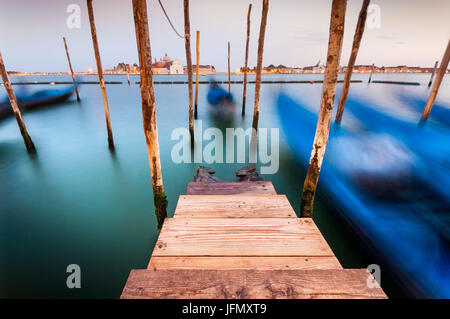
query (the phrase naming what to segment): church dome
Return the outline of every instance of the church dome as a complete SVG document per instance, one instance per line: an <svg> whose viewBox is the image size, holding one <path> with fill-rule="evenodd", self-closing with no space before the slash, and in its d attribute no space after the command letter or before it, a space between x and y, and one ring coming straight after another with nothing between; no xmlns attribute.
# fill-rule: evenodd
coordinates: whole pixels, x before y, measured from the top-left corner
<svg viewBox="0 0 450 319"><path fill-rule="evenodd" d="M163 61L166 62L170 62L171 60L169 56L168 57L167 52L163 58Z"/></svg>

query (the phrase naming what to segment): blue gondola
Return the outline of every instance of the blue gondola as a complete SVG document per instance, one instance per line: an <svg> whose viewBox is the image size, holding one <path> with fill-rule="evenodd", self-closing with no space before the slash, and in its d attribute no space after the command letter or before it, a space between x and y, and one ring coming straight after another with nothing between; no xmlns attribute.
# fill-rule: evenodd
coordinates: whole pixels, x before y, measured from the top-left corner
<svg viewBox="0 0 450 319"><path fill-rule="evenodd" d="M450 128L450 108L446 107L439 103L435 103L430 114L430 120L434 121L443 125ZM422 113L426 104L427 99L425 97L415 96L414 95L401 93L402 94L398 94L400 100L410 107L415 111L419 113Z"/></svg>
<svg viewBox="0 0 450 319"><path fill-rule="evenodd" d="M425 168L428 175L426 181L432 185L437 191L450 198L450 131L440 126L434 125L428 125L425 127L419 127L418 123L408 122L388 115L376 110L377 106L369 107L367 102L350 98L347 102L346 108L354 114L370 131L384 132L397 137L406 143L421 159L427 163Z"/></svg>
<svg viewBox="0 0 450 319"><path fill-rule="evenodd" d="M28 93L23 90L16 93L16 98L18 102L19 107L22 111L26 111L34 109L40 107L47 106L53 104L61 103L69 99L72 95L74 91L74 86L70 86L62 89L50 89L40 90L34 93ZM6 98L0 103L0 119L13 114L12 108L11 108L8 97L4 97Z"/></svg>
<svg viewBox="0 0 450 319"><path fill-rule="evenodd" d="M447 221L447 228L442 227L450 209L448 198L444 198L424 184L422 174L425 163L406 145L394 136L388 133L363 131L352 133L343 126L338 129L332 128L320 177L319 186L339 214L371 249L392 269L404 286L415 296L450 298L450 252L449 243L450 233ZM304 166L308 165L317 119L317 115L305 109L303 105L281 93L276 101L280 120L289 144L299 163Z"/></svg>
<svg viewBox="0 0 450 319"><path fill-rule="evenodd" d="M235 112L236 104L235 106L233 95L227 91L222 88L216 81L211 81L210 88L207 97L208 102L210 105L210 112L213 117L220 120L232 120L234 116Z"/></svg>

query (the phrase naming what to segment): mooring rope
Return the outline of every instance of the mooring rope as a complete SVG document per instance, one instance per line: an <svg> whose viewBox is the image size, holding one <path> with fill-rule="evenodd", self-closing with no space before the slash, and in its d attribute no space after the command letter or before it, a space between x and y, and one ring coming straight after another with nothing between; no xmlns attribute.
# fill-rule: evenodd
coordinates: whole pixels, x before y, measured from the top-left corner
<svg viewBox="0 0 450 319"><path fill-rule="evenodd" d="M162 0L158 0L159 3L169 23L175 33L181 38L186 38L183 36L178 32L177 31L174 26L167 13L166 12L166 11L161 1Z"/></svg>

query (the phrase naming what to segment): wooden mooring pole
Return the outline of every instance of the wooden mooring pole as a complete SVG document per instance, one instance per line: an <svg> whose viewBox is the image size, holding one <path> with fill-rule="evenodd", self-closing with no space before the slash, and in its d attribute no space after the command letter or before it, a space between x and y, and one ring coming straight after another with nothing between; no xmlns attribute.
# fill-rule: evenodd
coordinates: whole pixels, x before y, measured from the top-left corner
<svg viewBox="0 0 450 319"><path fill-rule="evenodd" d="M12 108L16 119L27 150L30 153L34 153L36 150L31 138L28 133L20 111L14 91L4 64L4 61L0 52L0 71L3 82L5 88Z"/></svg>
<svg viewBox="0 0 450 319"><path fill-rule="evenodd" d="M129 67L126 63L125 67L126 69L127 81L129 86L131 85L129 73Z"/></svg>
<svg viewBox="0 0 450 319"><path fill-rule="evenodd" d="M355 64L361 41L364 31L367 15L367 9L370 3L370 0L364 0L362 7L360 11L358 20L355 32L353 41L351 54L349 60L346 71L343 85L342 90L339 101L335 121L338 125L341 123L345 106L346 100L348 95L352 73Z"/></svg>
<svg viewBox="0 0 450 319"><path fill-rule="evenodd" d="M188 82L189 104L189 127L191 142L191 147L194 147L194 126L193 119L194 121L193 102L193 81L192 77L193 75L191 55L190 32L189 4L189 0L184 0L184 18L185 36L184 34L185 42L186 58L187 62Z"/></svg>
<svg viewBox="0 0 450 319"><path fill-rule="evenodd" d="M439 61L436 61L432 72L431 77L428 84L428 87L431 87L433 80L434 77L439 63Z"/></svg>
<svg viewBox="0 0 450 319"><path fill-rule="evenodd" d="M228 40L228 92L231 93L231 82L230 65L230 43Z"/></svg>
<svg viewBox="0 0 450 319"><path fill-rule="evenodd" d="M327 57L327 63L324 77L321 102L311 156L302 192L301 203L301 217L312 217L314 200L316 189L328 139L330 126L332 116L339 66L344 32L345 16L347 0L333 0L332 6Z"/></svg>
<svg viewBox="0 0 450 319"><path fill-rule="evenodd" d="M92 0L87 0L87 5L90 24L92 38L97 68L99 81L101 89L104 106L106 121L108 137L108 141L109 147L112 151L114 148L114 143L111 125L109 109L104 78L103 75L102 65L99 50L96 29L93 11Z"/></svg>
<svg viewBox="0 0 450 319"><path fill-rule="evenodd" d="M372 64L372 65L369 77L368 83L371 83L372 79L372 75L374 70L375 64Z"/></svg>
<svg viewBox="0 0 450 319"><path fill-rule="evenodd" d="M199 67L200 51L199 47L200 39L200 31L196 31L196 78L195 97L195 103L194 118L197 118L198 112L198 97L199 79Z"/></svg>
<svg viewBox="0 0 450 319"><path fill-rule="evenodd" d="M269 0L263 0L262 16L261 19L260 30L258 44L257 62L256 73L255 94L254 109L253 120L252 127L256 132L258 128L259 112L259 103L260 97L261 79L262 67L264 46L265 30L266 30L267 18L269 6Z"/></svg>
<svg viewBox="0 0 450 319"><path fill-rule="evenodd" d="M155 209L158 225L160 229L167 215L167 199L164 190L161 169L160 153L159 148L155 98L154 93L151 51L148 24L148 20L146 0L133 0L132 2L136 33L137 44L140 66L142 108L143 116L143 126L147 145L153 192Z"/></svg>
<svg viewBox="0 0 450 319"><path fill-rule="evenodd" d="M250 18L251 14L252 4L250 3L249 5L247 19L247 24L246 45L245 54L244 69L243 90L242 114L243 117L245 115L246 95L247 82L248 64L249 43L250 37L250 27L251 23Z"/></svg>
<svg viewBox="0 0 450 319"><path fill-rule="evenodd" d="M67 57L70 70L74 86L77 98L77 101L80 101L80 98L76 82L73 70L71 63L70 57L67 44L66 39L67 38L63 37L64 44Z"/></svg>
<svg viewBox="0 0 450 319"><path fill-rule="evenodd" d="M439 90L440 85L447 70L450 58L450 41L449 39L446 50L443 57L441 61L440 67L430 93L424 109L421 118L421 123L427 120L429 116Z"/></svg>

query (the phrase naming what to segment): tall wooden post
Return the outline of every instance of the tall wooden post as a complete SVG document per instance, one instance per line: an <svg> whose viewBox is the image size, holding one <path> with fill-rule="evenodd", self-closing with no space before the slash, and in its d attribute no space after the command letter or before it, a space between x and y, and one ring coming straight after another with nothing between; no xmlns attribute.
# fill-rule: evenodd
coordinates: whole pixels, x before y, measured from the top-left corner
<svg viewBox="0 0 450 319"><path fill-rule="evenodd" d="M312 215L315 194L325 150L327 145L337 83L338 71L342 47L342 41L344 33L345 16L347 0L333 0L332 4L327 59L327 63L324 77L321 102L313 145L309 165L304 183L301 200L301 217L311 217Z"/></svg>
<svg viewBox="0 0 450 319"><path fill-rule="evenodd" d="M433 85L427 101L421 117L421 122L426 121L430 114L432 107L434 104L440 86L444 76L447 70L450 58L450 40L448 41L447 47L441 62L439 70L436 76L436 79Z"/></svg>
<svg viewBox="0 0 450 319"><path fill-rule="evenodd" d="M190 32L189 4L189 0L184 0L184 10L185 42L186 58L187 62L188 80L189 102L189 127L191 142L191 147L194 147L194 126L193 119L194 121L193 106L193 87L192 89L193 83L192 76L193 76L191 55Z"/></svg>
<svg viewBox="0 0 450 319"><path fill-rule="evenodd" d="M349 60L346 71L343 85L342 90L339 101L336 115L335 122L339 124L341 123L345 106L346 100L348 95L352 73L355 64L361 41L364 31L367 15L367 9L370 3L370 0L364 0L362 7L360 11L356 29L355 31L352 48L351 54Z"/></svg>
<svg viewBox="0 0 450 319"><path fill-rule="evenodd" d="M98 76L101 89L104 106L108 136L108 140L109 148L113 150L114 148L114 143L112 131L111 126L110 116L105 84L103 74L102 65L100 57L95 23L92 4L92 0L87 0L88 13L89 17L91 32L96 61Z"/></svg>
<svg viewBox="0 0 450 319"><path fill-rule="evenodd" d="M372 65L369 77L368 83L371 83L373 71L374 71L375 64L372 64Z"/></svg>
<svg viewBox="0 0 450 319"><path fill-rule="evenodd" d="M230 66L230 42L228 42L228 92L231 93L231 83Z"/></svg>
<svg viewBox="0 0 450 319"><path fill-rule="evenodd" d="M439 61L436 61L432 72L431 77L429 81L428 86L429 88L432 85L433 79L435 75L438 65Z"/></svg>
<svg viewBox="0 0 450 319"><path fill-rule="evenodd" d="M128 85L132 84L131 83L130 80L129 71L129 67L126 63L125 66L127 78Z"/></svg>
<svg viewBox="0 0 450 319"><path fill-rule="evenodd" d="M148 24L148 20L146 0L133 0L132 2L136 33L137 44L140 66L142 110L143 114L143 126L147 145L153 191L155 210L158 223L158 228L161 228L164 221L167 215L167 199L164 190L162 177L156 114L156 109L153 80L151 51Z"/></svg>
<svg viewBox="0 0 450 319"><path fill-rule="evenodd" d="M27 150L30 153L34 153L36 150L31 138L28 133L20 111L14 91L4 64L3 59L0 52L0 71L3 82L5 88L12 108L16 119Z"/></svg>
<svg viewBox="0 0 450 319"><path fill-rule="evenodd" d="M245 114L246 96L247 81L248 63L249 39L250 41L250 19L252 4L250 3L249 5L247 19L247 27L246 44L245 59L244 66L244 70L243 91L243 99L242 112L242 116L246 115Z"/></svg>
<svg viewBox="0 0 450 319"><path fill-rule="evenodd" d="M259 112L259 104L260 96L261 80L262 66L264 46L265 30L266 30L267 18L269 6L269 0L263 0L262 16L261 19L260 30L258 44L257 62L256 73L255 94L254 109L253 120L252 127L256 132L258 128Z"/></svg>
<svg viewBox="0 0 450 319"><path fill-rule="evenodd" d="M76 82L74 74L72 67L69 53L67 44L66 39L67 38L63 37L64 44L67 57L70 70L72 78L74 85L75 90L77 98L77 101L80 101L80 98Z"/></svg>
<svg viewBox="0 0 450 319"><path fill-rule="evenodd" d="M195 104L194 117L197 118L198 112L197 113L198 105L198 98L199 78L199 65L200 51L199 47L200 39L200 31L196 31L196 79L195 98Z"/></svg>

